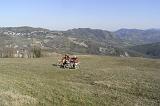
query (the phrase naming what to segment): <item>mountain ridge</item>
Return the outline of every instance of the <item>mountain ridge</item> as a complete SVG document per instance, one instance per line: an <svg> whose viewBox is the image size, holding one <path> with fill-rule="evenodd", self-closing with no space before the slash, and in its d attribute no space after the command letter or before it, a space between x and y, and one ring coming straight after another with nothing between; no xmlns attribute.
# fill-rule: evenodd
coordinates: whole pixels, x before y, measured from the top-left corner
<svg viewBox="0 0 160 106"><path fill-rule="evenodd" d="M58 52L75 53L84 53L91 54L104 55L125 56L130 56L134 55L135 56L139 56L139 54L143 55L143 53L141 53L135 50L128 49L128 47L139 45L154 43L159 41L160 43L160 30L156 29L141 30L137 29L124 29L124 28L114 32L99 29L83 28L77 28L71 29L64 31L55 31L47 29L41 28L36 28L27 26L24 26L20 27L1 27L0 30L0 48L12 46L13 47L31 47L34 43L38 43L41 47L46 49L47 48L51 50L52 51Z"/></svg>

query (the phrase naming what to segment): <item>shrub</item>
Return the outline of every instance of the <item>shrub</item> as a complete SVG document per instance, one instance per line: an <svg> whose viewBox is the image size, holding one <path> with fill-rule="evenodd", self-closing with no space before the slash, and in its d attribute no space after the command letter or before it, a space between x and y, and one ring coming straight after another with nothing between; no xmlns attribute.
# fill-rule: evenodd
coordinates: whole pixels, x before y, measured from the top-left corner
<svg viewBox="0 0 160 106"><path fill-rule="evenodd" d="M40 58L41 56L41 48L37 47L34 47L32 50L33 54L33 58Z"/></svg>

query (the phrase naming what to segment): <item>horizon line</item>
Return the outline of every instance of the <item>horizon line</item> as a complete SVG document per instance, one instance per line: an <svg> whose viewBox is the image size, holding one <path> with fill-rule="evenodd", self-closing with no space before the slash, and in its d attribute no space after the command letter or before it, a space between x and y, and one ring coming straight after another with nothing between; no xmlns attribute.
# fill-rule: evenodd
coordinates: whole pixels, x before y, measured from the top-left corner
<svg viewBox="0 0 160 106"><path fill-rule="evenodd" d="M39 28L48 30L53 31L65 31L75 29L90 29L97 30L95 29L100 30L104 30L112 32L117 31L123 29L134 30L132 29L139 30L152 30L150 29L156 30L160 30L160 28L153 28L155 27L147 28L126 28L128 27L117 28L117 30L110 30L102 28L98 28L86 27L77 27L73 28L61 29L56 29L45 27L43 27L39 26L41 27L33 26L21 25L19 26L0 26L0 28L15 28L26 27L35 28Z"/></svg>

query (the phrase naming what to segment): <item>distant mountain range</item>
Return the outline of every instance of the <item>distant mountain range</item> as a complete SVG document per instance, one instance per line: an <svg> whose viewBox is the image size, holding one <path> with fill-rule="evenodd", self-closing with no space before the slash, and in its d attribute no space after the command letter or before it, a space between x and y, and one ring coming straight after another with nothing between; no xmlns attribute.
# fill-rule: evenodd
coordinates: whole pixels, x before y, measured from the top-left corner
<svg viewBox="0 0 160 106"><path fill-rule="evenodd" d="M151 43L160 42L160 30L158 29L150 29L146 30L132 29L121 29L119 30L114 32L117 36L118 37L121 39L122 39L136 45L145 44Z"/></svg>
<svg viewBox="0 0 160 106"><path fill-rule="evenodd" d="M135 48L140 48L139 45L143 45L142 47L147 48L151 50L150 52L155 51L156 47L160 47L155 45L155 49L150 49L149 45L144 45L145 44L160 42L160 30L156 29L143 30L135 29L121 29L117 31L113 32L104 30L96 29L84 28L72 29L65 31L52 31L47 29L39 28L34 28L25 26L23 27L6 27L0 28L0 47L1 51L4 47L21 48L29 48L33 46L34 44L38 44L42 49L43 50L51 52L70 53L94 54L100 55L104 55L125 56L145 56L152 57L151 55L145 52L142 52ZM159 55L155 54L154 53L154 57L158 56L159 58Z"/></svg>

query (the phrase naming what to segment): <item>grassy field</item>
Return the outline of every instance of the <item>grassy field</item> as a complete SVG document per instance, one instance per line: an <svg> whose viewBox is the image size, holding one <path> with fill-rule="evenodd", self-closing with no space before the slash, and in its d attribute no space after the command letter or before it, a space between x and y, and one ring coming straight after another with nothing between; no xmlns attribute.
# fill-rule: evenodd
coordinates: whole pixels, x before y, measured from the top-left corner
<svg viewBox="0 0 160 106"><path fill-rule="evenodd" d="M127 106L160 106L160 60L145 59L139 58L120 58L116 57L94 56L80 56L81 66L80 64L80 69L75 70L71 69L61 69L55 66L54 65L59 57L55 56L50 57L35 59L0 59L0 106L58 106L56 105L63 106L118 106L122 105Z"/></svg>

